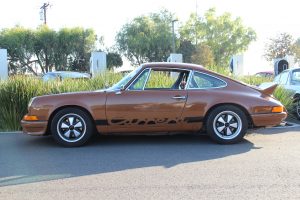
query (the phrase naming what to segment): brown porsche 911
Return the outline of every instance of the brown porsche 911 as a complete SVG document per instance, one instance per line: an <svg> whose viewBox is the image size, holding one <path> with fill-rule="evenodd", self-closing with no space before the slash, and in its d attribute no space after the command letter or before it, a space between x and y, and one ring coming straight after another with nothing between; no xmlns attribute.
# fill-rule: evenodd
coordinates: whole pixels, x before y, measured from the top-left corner
<svg viewBox="0 0 300 200"><path fill-rule="evenodd" d="M191 64L165 63L148 63L141 66L126 76L116 84L109 89L87 92L69 93L36 97L31 100L28 107L28 113L21 122L24 132L31 135L46 135L51 134L58 143L67 146L79 146L85 144L91 137L95 133L107 134L114 133L145 133L149 134L158 133L181 132L179 133L202 132L207 133L214 141L224 144L240 142L249 128L279 125L287 116L286 110L281 103L272 96L276 85L270 87L263 90L257 89L210 71L200 66Z"/></svg>

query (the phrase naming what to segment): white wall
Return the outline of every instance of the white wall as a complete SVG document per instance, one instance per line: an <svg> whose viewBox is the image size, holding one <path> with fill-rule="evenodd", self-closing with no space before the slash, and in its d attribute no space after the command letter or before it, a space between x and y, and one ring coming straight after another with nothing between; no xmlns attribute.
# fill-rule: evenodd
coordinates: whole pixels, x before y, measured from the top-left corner
<svg viewBox="0 0 300 200"><path fill-rule="evenodd" d="M235 55L232 57L233 67L233 72L232 72L235 76L239 76L244 75L244 56L242 55Z"/></svg>
<svg viewBox="0 0 300 200"><path fill-rule="evenodd" d="M0 80L6 80L8 77L8 71L7 56L7 50L5 49L0 49Z"/></svg>
<svg viewBox="0 0 300 200"><path fill-rule="evenodd" d="M96 76L95 75L105 71L107 67L106 58L106 53L104 52L93 52L91 53L90 64L90 74L91 72L92 76Z"/></svg>

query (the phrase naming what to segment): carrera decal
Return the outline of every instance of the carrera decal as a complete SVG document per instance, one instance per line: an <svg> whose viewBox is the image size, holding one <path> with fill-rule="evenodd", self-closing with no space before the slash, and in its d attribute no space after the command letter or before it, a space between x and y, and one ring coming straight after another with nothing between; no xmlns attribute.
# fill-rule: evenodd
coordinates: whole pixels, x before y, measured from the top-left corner
<svg viewBox="0 0 300 200"><path fill-rule="evenodd" d="M176 124L182 121L177 119L172 119L164 118L160 119L154 118L156 119L134 119L130 120L122 119L113 119L109 121L109 124L112 125L152 125L169 124Z"/></svg>
<svg viewBox="0 0 300 200"><path fill-rule="evenodd" d="M118 125L122 126L127 125L150 125L169 124L176 124L182 122L176 118L177 119L172 119L164 118L162 119L146 119L142 120L136 119L129 120L123 119L113 119L109 121L107 120L95 120L96 125L98 126L111 125ZM184 122L188 123L192 123L203 122L203 117L186 117L185 119L184 117Z"/></svg>

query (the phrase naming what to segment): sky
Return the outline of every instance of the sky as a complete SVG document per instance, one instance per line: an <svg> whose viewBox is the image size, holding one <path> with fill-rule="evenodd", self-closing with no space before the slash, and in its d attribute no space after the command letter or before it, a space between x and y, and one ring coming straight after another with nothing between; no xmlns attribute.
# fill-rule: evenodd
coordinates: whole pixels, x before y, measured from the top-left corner
<svg viewBox="0 0 300 200"><path fill-rule="evenodd" d="M245 26L253 27L257 34L257 41L252 43L244 54L244 73L248 74L269 69L272 67L272 63L268 62L263 58L265 43L271 38L275 37L282 32L286 32L292 35L295 39L300 37L300 0L198 0L134 0L119 1L115 0L51 0L0 0L0 29L12 27L16 25L20 25L25 27L34 28L42 23L39 12L43 3L49 2L51 6L48 10L47 16L48 26L55 29L59 29L63 27L68 27L81 26L87 28L93 28L99 36L104 36L104 42L107 47L114 45L115 35L125 23L131 21L134 17L152 12L156 12L163 8L173 12L180 21L177 25L177 28L186 21L191 13L196 11L201 17L210 8L215 7L218 15L229 11L233 17L241 17Z"/></svg>

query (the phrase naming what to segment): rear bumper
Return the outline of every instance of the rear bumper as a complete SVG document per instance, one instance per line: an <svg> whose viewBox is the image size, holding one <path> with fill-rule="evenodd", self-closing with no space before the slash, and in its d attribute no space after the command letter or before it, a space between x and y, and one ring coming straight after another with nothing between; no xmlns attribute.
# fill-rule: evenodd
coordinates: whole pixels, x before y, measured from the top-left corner
<svg viewBox="0 0 300 200"><path fill-rule="evenodd" d="M21 123L22 128L24 133L29 135L33 135L37 136L44 135L46 134L47 126L48 122L46 121L26 121L22 120Z"/></svg>
<svg viewBox="0 0 300 200"><path fill-rule="evenodd" d="M275 126L280 124L282 121L286 119L287 115L286 111L281 113L277 113L263 114L257 114L251 115L254 126L257 127Z"/></svg>

